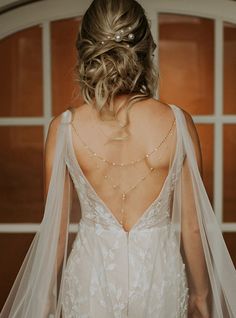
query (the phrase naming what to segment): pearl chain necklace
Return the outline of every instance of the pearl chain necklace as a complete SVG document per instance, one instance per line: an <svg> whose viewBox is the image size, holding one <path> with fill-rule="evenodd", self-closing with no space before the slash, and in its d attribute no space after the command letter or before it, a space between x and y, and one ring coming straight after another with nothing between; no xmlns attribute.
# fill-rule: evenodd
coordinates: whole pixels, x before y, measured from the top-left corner
<svg viewBox="0 0 236 318"><path fill-rule="evenodd" d="M99 155L90 148L87 143L86 144L77 131L72 122L71 124L76 134L80 139L84 147L90 152L91 156L114 167L121 168L131 166L133 166L142 161L145 160L155 152L161 147L168 137L168 136L173 134L172 131L173 127L175 124L175 119L174 119L170 128L167 134L159 144L158 146L154 147L154 149L146 154L145 156L138 159L132 160L130 162L124 163L120 163L111 161ZM124 225L126 220L126 216L124 206L125 208L125 202L127 198L127 193L136 188L140 182L141 182L147 178L150 173L154 172L158 172L156 168L152 167L150 167L148 173L139 179L136 184L132 186L125 191L121 189L120 185L118 184L114 184L112 183L112 179L110 176L106 175L103 176L105 180L107 180L111 185L113 189L119 188L118 189L120 190L122 197L121 214L121 218L119 222L122 226ZM97 163L96 167L98 168L100 167ZM158 159L162 158L159 155Z"/></svg>

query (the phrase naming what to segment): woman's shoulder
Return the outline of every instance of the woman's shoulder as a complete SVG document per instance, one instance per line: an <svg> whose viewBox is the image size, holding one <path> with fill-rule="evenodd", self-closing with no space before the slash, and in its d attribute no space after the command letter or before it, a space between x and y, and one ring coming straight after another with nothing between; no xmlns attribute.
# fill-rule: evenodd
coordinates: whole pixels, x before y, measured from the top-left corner
<svg viewBox="0 0 236 318"><path fill-rule="evenodd" d="M149 123L153 122L159 118L168 117L173 117L171 107L167 104L159 100L153 98L149 98L145 100L136 101L131 107L129 112L131 117L132 117L137 120L142 119L142 121L147 120L151 122Z"/></svg>
<svg viewBox="0 0 236 318"><path fill-rule="evenodd" d="M157 105L160 109L163 109L167 116L171 116L171 113L173 113L172 105L177 109L177 111L181 112L184 116L187 124L189 128L194 130L195 128L195 126L193 118L191 114L185 109L181 106L176 104L171 104L166 103L153 99L153 102L152 100L154 107L153 106L154 113Z"/></svg>
<svg viewBox="0 0 236 318"><path fill-rule="evenodd" d="M75 109L75 108L70 106L67 108L62 112L57 115L54 116L51 120L49 124L49 128L52 130L56 130L60 124L67 123L69 123L71 120L73 116Z"/></svg>
<svg viewBox="0 0 236 318"><path fill-rule="evenodd" d="M169 104L153 99L152 98L150 105L150 118L152 117L155 121L156 114L158 115L161 111L163 114L162 119L167 122L169 118L174 116L173 111L171 105L174 105L175 108L183 114L186 122L187 128L192 138L195 143L199 143L199 138L197 130L197 128L194 122L193 117L189 112L182 107L178 105L174 104Z"/></svg>
<svg viewBox="0 0 236 318"><path fill-rule="evenodd" d="M179 111L183 113L187 121L193 121L192 115L186 110L181 106L176 104L170 104L163 102L163 101L152 98L151 100L150 98L150 110L154 112L157 111L165 112L167 115L173 113L173 110L171 106L173 106Z"/></svg>
<svg viewBox="0 0 236 318"><path fill-rule="evenodd" d="M184 116L186 122L187 128L193 140L195 140L195 142L198 142L199 138L197 130L197 128L194 122L193 117L189 112L182 107L178 105L175 104L174 106L178 109L177 110L181 112Z"/></svg>
<svg viewBox="0 0 236 318"><path fill-rule="evenodd" d="M154 98L151 98L143 102L142 101L137 103L137 105L134 105L134 109L133 113L143 119L147 119L150 123L156 124L160 119L166 122L170 122L175 119L175 112L173 108L173 107L184 114L185 118L187 122L193 122L191 114L185 110L185 109L178 105L174 104L169 104L162 101Z"/></svg>

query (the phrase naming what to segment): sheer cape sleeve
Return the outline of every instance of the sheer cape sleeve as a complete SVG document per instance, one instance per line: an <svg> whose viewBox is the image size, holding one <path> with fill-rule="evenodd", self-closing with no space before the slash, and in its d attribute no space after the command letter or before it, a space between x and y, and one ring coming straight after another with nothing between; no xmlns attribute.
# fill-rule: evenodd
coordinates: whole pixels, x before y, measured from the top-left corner
<svg viewBox="0 0 236 318"><path fill-rule="evenodd" d="M56 134L56 143L51 176L44 209L44 216L39 230L35 235L6 301L0 315L1 318L28 318L61 317L61 297L63 289L63 280L67 255L70 214L72 204L72 184L68 170L65 163L67 127L69 118L69 109L60 115L62 116Z"/></svg>
<svg viewBox="0 0 236 318"><path fill-rule="evenodd" d="M171 209L171 233L175 235L180 250L182 255L187 274L189 291L189 318L193 314L203 318L236 318L236 272L228 251L219 225L208 197L206 191L199 168L201 164L192 137L189 126L183 111L178 107L174 105L179 126L181 138L181 145L183 150L184 158L182 165L180 161L181 168L176 178Z"/></svg>

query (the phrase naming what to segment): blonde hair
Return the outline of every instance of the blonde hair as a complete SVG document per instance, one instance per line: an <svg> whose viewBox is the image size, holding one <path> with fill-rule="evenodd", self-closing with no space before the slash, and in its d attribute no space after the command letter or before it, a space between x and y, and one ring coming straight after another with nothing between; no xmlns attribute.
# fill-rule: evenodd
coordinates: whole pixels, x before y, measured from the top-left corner
<svg viewBox="0 0 236 318"><path fill-rule="evenodd" d="M143 8L136 0L94 0L89 7L82 18L76 43L76 47L78 51L78 61L76 67L77 80L79 83L80 94L85 102L95 107L98 111L101 118L103 113L110 113L112 118L116 117L120 107L115 112L113 104L115 95L128 94L128 102L127 113L133 103L139 100L149 98L154 96L156 92L158 81L158 73L153 62L153 52L156 47L150 29L150 22L147 18ZM119 30L129 30L130 26L131 32L136 36L131 43L125 41L117 42L106 37L112 37Z"/></svg>

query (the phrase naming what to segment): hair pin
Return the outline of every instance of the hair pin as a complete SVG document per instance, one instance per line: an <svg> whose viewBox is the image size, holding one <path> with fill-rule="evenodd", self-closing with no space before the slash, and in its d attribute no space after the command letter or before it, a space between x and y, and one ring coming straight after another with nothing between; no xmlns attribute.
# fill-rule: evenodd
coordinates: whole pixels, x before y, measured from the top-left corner
<svg viewBox="0 0 236 318"><path fill-rule="evenodd" d="M124 29L120 29L122 30L117 31L113 36L109 35L107 37L108 40L113 40L118 43L122 41L126 41L130 42L134 40L135 38L135 37L134 33L130 32L126 37L124 34L125 33ZM101 41L102 46L104 43L105 45L105 40ZM128 31L130 31L133 29L130 27L128 27ZM129 44L127 44L127 47L129 47Z"/></svg>

